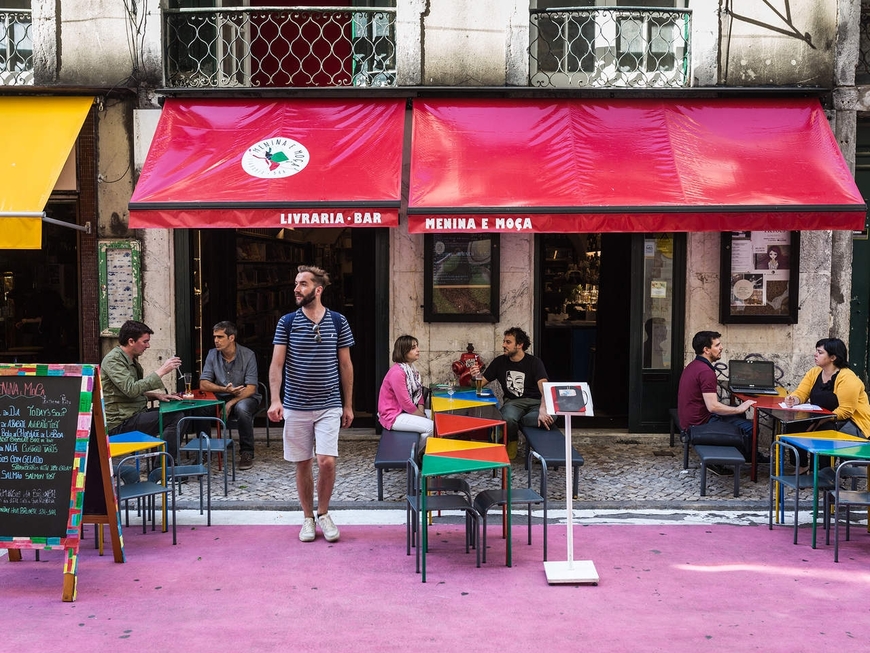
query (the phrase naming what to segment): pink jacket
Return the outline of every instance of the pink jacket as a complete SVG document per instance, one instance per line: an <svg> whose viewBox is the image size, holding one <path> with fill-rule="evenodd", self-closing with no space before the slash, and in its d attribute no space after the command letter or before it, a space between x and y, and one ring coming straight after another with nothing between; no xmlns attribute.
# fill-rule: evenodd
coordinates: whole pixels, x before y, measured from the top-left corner
<svg viewBox="0 0 870 653"><path fill-rule="evenodd" d="M396 363L390 368L385 376L379 392L378 403L378 417L382 426L387 429L391 429L397 417L403 412L413 414L418 408L413 402L407 390L405 376L400 364Z"/></svg>

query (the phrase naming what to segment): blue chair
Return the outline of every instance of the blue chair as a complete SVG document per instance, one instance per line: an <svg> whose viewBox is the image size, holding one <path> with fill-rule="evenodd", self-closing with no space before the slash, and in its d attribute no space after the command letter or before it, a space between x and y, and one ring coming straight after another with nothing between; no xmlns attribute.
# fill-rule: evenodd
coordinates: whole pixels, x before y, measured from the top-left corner
<svg viewBox="0 0 870 653"><path fill-rule="evenodd" d="M199 484L200 514L203 515L204 497L207 503L207 525L211 526L211 465L207 455L210 441L209 436L203 432L195 439L198 446L195 464L175 465L171 474L167 480L173 480L179 484L178 493L182 494L180 484L183 479L196 478ZM181 434L186 431L187 422L195 422L203 418L189 416L185 416L178 422L176 431L177 445L177 450L181 451ZM157 481L162 469L154 468L149 475L149 481ZM204 493L203 479L205 478L207 492Z"/></svg>
<svg viewBox="0 0 870 653"><path fill-rule="evenodd" d="M850 540L850 533L851 511L852 507L870 508L870 490L859 491L854 489L850 490L841 489L841 485L847 478L852 480L853 489L856 483L855 472L862 472L865 479L870 468L870 460L845 460L837 466L833 490L826 490L824 520L826 531L826 544L830 544L830 528L829 521L831 500L833 500L834 529L835 533L834 544L834 561L839 563L839 540L840 512L841 508L845 507L846 541Z"/></svg>
<svg viewBox="0 0 870 653"><path fill-rule="evenodd" d="M180 424L186 419L214 423L218 428L220 435L212 438L203 432L198 436L194 436L178 448L179 456L182 452L190 454L198 454L204 451L208 452L208 463L210 467L212 454L224 455L229 454L232 467L232 480L236 481L235 454L235 446L226 423L223 419L216 417L208 417L196 416L179 420L177 431L180 434L184 434ZM224 496L228 496L228 469L229 465L225 463L223 467L224 479Z"/></svg>
<svg viewBox="0 0 870 653"><path fill-rule="evenodd" d="M416 547L416 572L420 573L421 544L418 540L418 532L422 521L422 528L428 528L428 513L443 511L463 511L466 516L466 553L469 553L471 545L477 549L477 568L481 563L481 555L477 537L480 516L465 493L455 494L435 494L426 498L426 514L422 514L420 469L416 461L416 446L407 462L406 513L406 554L410 555L412 546Z"/></svg>
<svg viewBox="0 0 870 653"><path fill-rule="evenodd" d="M147 523L149 512L151 516L152 531L156 530L156 496L162 496L164 504L171 497L171 506L173 541L173 545L177 544L176 525L176 507L175 484L169 481L174 475L174 460L169 453L160 451L134 454L122 459L119 467L128 461L137 464L144 462L152 464L158 473L153 481L149 476L149 481L141 481L137 483L122 484L120 474L115 474L117 500L124 503L125 509L126 524L129 528L129 501L136 500L143 519L143 534L147 532ZM164 467L167 481L163 481Z"/></svg>
<svg viewBox="0 0 870 653"><path fill-rule="evenodd" d="M769 497L769 530L773 530L774 494L774 488L778 485L777 495L779 500L779 507L780 518L784 523L784 487L791 488L794 493L793 515L794 519L794 536L793 543L797 545L798 537L798 520L800 491L813 488L813 474L799 474L799 465L795 466L794 474L775 473L776 465L778 459L781 471L783 466L783 450L791 451L795 461L799 460L797 448L790 444L775 439L770 448ZM829 467L819 471L818 482L818 488L820 492L825 492L834 488L834 473Z"/></svg>

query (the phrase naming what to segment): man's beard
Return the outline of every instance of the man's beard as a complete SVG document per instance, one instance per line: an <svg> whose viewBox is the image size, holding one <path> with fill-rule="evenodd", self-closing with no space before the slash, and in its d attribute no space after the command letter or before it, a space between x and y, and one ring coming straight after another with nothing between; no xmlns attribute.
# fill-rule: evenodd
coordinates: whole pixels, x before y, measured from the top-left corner
<svg viewBox="0 0 870 653"><path fill-rule="evenodd" d="M316 296L316 291L312 290L308 295L304 295L296 298L296 303L299 308L303 307L308 305L313 302Z"/></svg>

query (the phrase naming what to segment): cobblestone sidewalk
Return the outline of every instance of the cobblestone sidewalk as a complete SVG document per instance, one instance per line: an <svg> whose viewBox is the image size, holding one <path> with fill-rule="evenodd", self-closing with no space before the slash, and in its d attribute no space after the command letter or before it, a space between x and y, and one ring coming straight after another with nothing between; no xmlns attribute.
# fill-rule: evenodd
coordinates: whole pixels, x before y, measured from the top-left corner
<svg viewBox="0 0 870 653"><path fill-rule="evenodd" d="M580 468L579 495L573 502L576 509L598 508L613 509L681 509L766 510L768 503L768 478L766 466L761 466L756 484L749 479L748 465L741 476L740 497L733 497L733 477L708 474L706 497L700 497L700 471L697 458L690 454L689 470L682 470L682 446L669 447L667 434L646 435L606 432L575 432L574 445L583 455L586 464ZM213 503L215 508L290 510L298 508L293 465L283 460L280 430L273 428L271 446L265 446L265 429L257 429L255 466L250 470L236 472L236 482L230 481L228 496L223 497L223 474L215 469L213 479ZM402 508L405 491L405 472L389 471L384 473L384 502L377 502L377 480L373 462L377 446L377 437L372 430L351 429L342 433L336 483L332 501L333 508ZM564 507L565 497L564 469L548 474L549 498L553 509ZM490 473L480 472L468 477L475 491L500 486ZM194 508L198 493L194 486L185 486L179 499L182 507ZM526 484L527 474L521 461L515 461L513 467L514 487ZM532 483L539 487L539 466L533 474Z"/></svg>

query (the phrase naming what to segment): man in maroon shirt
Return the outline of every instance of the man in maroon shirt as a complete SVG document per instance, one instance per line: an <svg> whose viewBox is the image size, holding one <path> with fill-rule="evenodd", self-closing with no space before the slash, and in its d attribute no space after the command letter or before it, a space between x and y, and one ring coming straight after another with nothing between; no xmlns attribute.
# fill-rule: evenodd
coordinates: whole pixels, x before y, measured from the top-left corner
<svg viewBox="0 0 870 653"><path fill-rule="evenodd" d="M680 379L678 393L678 415L681 429L685 430L692 426L703 424L715 420L727 421L739 427L747 444L742 452L748 459L752 452L748 445L752 431L752 421L745 419L745 411L757 402L753 400L747 400L736 406L723 403L719 400L716 373L712 364L720 360L723 349L720 333L712 331L700 331L693 336L692 346L697 357L684 369ZM768 460L766 456L759 451L758 461Z"/></svg>

